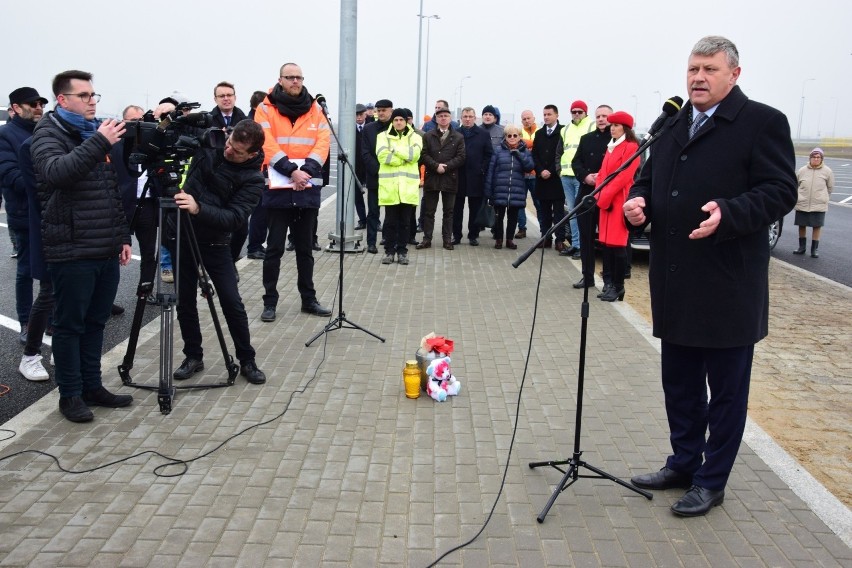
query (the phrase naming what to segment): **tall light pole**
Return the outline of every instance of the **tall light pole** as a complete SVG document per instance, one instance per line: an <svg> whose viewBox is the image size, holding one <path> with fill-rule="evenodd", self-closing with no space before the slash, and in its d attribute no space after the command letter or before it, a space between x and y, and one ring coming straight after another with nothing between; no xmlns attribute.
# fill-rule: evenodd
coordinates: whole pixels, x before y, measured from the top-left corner
<svg viewBox="0 0 852 568"><path fill-rule="evenodd" d="M833 122L831 138L836 137L836 123L837 119L838 105L839 101L837 97L832 97L832 98L835 102L834 115Z"/></svg>
<svg viewBox="0 0 852 568"><path fill-rule="evenodd" d="M428 89L429 67L429 56L430 34L430 25L431 19L440 19L439 15L424 16L421 11L420 17L422 22L423 18L427 20L427 31L426 54L425 79L424 94L424 105L428 103Z"/></svg>
<svg viewBox="0 0 852 568"><path fill-rule="evenodd" d="M634 94L630 96L634 99L634 126L635 128L638 124L638 95Z"/></svg>
<svg viewBox="0 0 852 568"><path fill-rule="evenodd" d="M423 12L423 0L420 0L419 21L418 48L417 68L416 91L416 115L415 122L420 121L422 116L420 106L421 82L421 68L422 46L422 25L423 21L421 16Z"/></svg>
<svg viewBox="0 0 852 568"><path fill-rule="evenodd" d="M800 114L798 123L797 136L797 140L801 140L801 132L803 119L803 115L805 102L805 90L806 84L810 81L814 81L816 78L808 78L803 81L802 93L801 97Z"/></svg>
<svg viewBox="0 0 852 568"><path fill-rule="evenodd" d="M463 100L462 96L463 82L467 79L472 77L468 75L461 78L459 86L459 116L456 118L460 119L461 108L463 108Z"/></svg>

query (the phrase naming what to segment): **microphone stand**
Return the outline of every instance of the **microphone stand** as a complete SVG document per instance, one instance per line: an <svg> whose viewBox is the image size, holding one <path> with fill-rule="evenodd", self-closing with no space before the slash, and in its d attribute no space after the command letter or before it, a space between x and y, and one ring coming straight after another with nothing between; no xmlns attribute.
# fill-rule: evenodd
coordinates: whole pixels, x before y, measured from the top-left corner
<svg viewBox="0 0 852 568"><path fill-rule="evenodd" d="M589 287L584 286L583 300L581 306L581 323L578 368L577 404L575 414L575 430L573 454L571 458L528 463L531 469L543 466L550 466L564 474L545 506L537 517L538 523L543 523L547 514L561 492L576 482L579 478L608 479L651 500L653 494L630 484L582 460L581 439L583 399L588 320L590 312L588 300L589 296ZM511 265L516 268L522 263L561 226L580 215L591 211L596 205L595 196L657 140L657 136L662 129L654 133L650 133L633 155L628 158L620 167L607 177L603 181L593 192L586 196L557 223L552 226L547 232ZM591 471L593 475L580 475L581 468ZM546 249L542 248L542 260ZM567 465L567 469L562 468Z"/></svg>
<svg viewBox="0 0 852 568"><path fill-rule="evenodd" d="M321 330L309 339L305 344L307 348L322 335L333 330L338 330L343 328L360 330L374 337L384 343L386 339L347 319L343 307L343 295L345 233L346 222L345 217L345 207L348 195L344 190L345 171L347 167L358 190L362 192L362 186L356 175L352 166L349 161L327 112L325 105L320 105L328 122L331 133L338 146L338 161L345 166L338 169L338 180L339 224L338 247L339 256L338 299L338 316L332 320Z"/></svg>

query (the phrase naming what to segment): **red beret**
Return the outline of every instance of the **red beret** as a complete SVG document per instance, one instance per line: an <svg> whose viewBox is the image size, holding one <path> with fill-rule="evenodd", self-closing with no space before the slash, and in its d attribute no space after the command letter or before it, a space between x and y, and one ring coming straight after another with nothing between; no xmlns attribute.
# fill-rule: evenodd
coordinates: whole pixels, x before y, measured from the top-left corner
<svg viewBox="0 0 852 568"><path fill-rule="evenodd" d="M627 113L623 111L619 111L612 113L607 117L607 121L611 124L620 124L629 128L633 128L634 120L632 116Z"/></svg>
<svg viewBox="0 0 852 568"><path fill-rule="evenodd" d="M588 108L585 102L581 101L582 100L577 100L572 103L570 107L570 110L579 109L583 111L584 113L588 113Z"/></svg>

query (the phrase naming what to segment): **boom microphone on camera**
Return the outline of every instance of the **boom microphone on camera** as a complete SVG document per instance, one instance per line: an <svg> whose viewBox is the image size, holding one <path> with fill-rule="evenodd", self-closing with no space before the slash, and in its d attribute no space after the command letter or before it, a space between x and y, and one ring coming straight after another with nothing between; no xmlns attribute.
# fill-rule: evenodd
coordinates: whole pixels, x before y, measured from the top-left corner
<svg viewBox="0 0 852 568"><path fill-rule="evenodd" d="M673 96L665 101L662 108L662 114L657 118L643 138L646 141L659 132L663 127L667 119L679 112L683 104L683 99L678 96Z"/></svg>
<svg viewBox="0 0 852 568"><path fill-rule="evenodd" d="M327 105L326 98L321 94L316 94L315 100L320 106L324 113L327 117L329 115L329 111Z"/></svg>

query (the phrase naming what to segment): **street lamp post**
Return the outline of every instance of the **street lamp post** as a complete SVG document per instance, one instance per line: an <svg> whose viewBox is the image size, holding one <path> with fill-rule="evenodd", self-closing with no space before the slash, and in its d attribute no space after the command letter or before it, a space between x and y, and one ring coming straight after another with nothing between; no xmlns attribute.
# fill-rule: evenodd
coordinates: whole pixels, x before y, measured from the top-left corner
<svg viewBox="0 0 852 568"><path fill-rule="evenodd" d="M431 19L440 19L439 15L422 16L422 11L419 15L421 21L426 18L427 22L427 31L426 54L424 96L424 105L428 105L428 90L429 68L429 57L430 35L430 25ZM417 121L421 120L418 116Z"/></svg>
<svg viewBox="0 0 852 568"><path fill-rule="evenodd" d="M465 80L472 77L468 75L461 78L459 86L459 114L458 118L460 119L460 115L461 109L463 106L462 92L464 79Z"/></svg>
<svg viewBox="0 0 852 568"><path fill-rule="evenodd" d="M638 124L638 95L634 94L630 96L634 99L634 126L635 128Z"/></svg>
<svg viewBox="0 0 852 568"><path fill-rule="evenodd" d="M835 103L834 112L832 131L831 137L836 137L836 123L837 119L838 105L839 101L837 97L832 97Z"/></svg>
<svg viewBox="0 0 852 568"><path fill-rule="evenodd" d="M797 140L801 140L801 132L803 119L803 115L805 102L805 90L806 84L810 81L814 81L816 78L808 78L803 81L802 93L801 97L800 114L798 123L797 136Z"/></svg>
<svg viewBox="0 0 852 568"><path fill-rule="evenodd" d="M421 84L421 68L422 46L422 26L423 0L420 0L419 21L418 47L417 70L415 106L416 108L416 121L420 121L422 116L420 113L420 96L421 92L420 88Z"/></svg>

